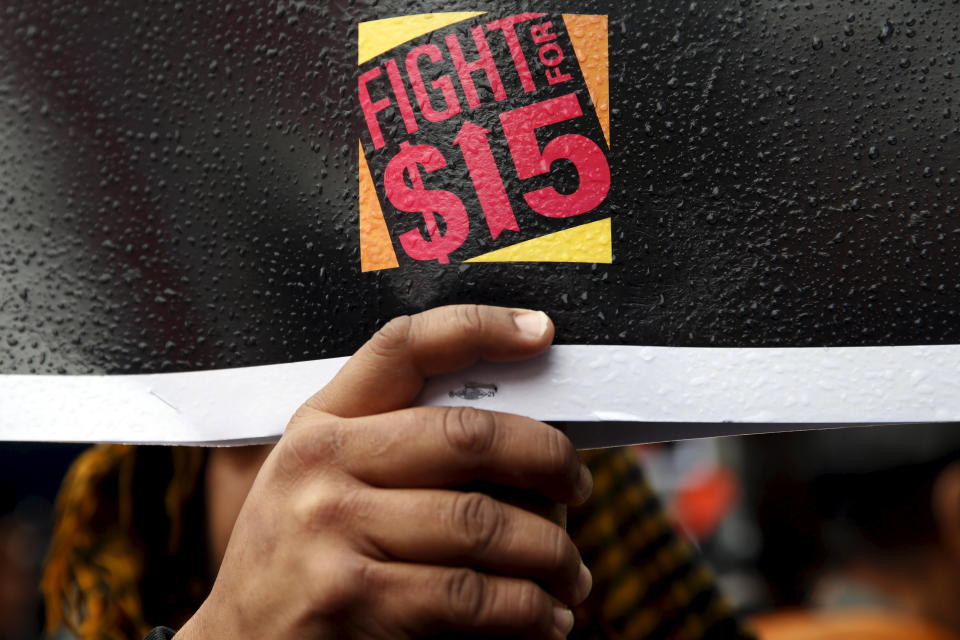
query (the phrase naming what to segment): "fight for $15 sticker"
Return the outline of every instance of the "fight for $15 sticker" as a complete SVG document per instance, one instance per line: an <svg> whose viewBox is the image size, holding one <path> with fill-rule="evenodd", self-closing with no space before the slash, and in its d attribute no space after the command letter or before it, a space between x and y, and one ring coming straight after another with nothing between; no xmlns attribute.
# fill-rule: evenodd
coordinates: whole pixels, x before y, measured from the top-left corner
<svg viewBox="0 0 960 640"><path fill-rule="evenodd" d="M417 262L448 264L467 262L612 262L610 194L611 186L607 16L531 13L500 15L473 12L424 14L371 21L358 24L359 65L357 97L362 118L359 161L361 270L374 271Z"/></svg>

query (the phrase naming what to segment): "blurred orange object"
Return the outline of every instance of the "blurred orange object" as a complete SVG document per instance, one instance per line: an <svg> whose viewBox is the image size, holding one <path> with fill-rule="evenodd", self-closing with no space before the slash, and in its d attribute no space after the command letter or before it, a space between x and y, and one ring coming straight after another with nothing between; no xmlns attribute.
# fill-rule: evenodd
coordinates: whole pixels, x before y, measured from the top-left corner
<svg viewBox="0 0 960 640"><path fill-rule="evenodd" d="M960 636L955 635L920 619L894 613L876 611L852 610L850 611L822 612L794 611L765 614L754 617L750 621L760 640L960 640Z"/></svg>
<svg viewBox="0 0 960 640"><path fill-rule="evenodd" d="M697 469L684 477L674 498L673 509L675 517L681 522L687 531L699 540L703 540L713 533L724 517L734 505L738 494L737 477L726 467L712 467L707 469Z"/></svg>

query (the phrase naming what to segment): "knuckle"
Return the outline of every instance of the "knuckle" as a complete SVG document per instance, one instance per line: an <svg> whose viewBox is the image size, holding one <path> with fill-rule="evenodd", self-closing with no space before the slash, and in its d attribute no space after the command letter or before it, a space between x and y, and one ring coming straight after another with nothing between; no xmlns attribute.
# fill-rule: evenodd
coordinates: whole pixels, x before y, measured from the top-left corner
<svg viewBox="0 0 960 640"><path fill-rule="evenodd" d="M297 438L288 431L283 437L279 445L274 452L274 458L276 461L276 468L279 474L283 479L290 480L294 480L299 477L308 465L301 453L301 449L293 441Z"/></svg>
<svg viewBox="0 0 960 640"><path fill-rule="evenodd" d="M545 596L541 589L531 582L522 582L518 587L513 599L515 608L513 612L516 626L520 628L535 628L544 618L543 614L545 607Z"/></svg>
<svg viewBox="0 0 960 640"><path fill-rule="evenodd" d="M486 578L474 570L468 569L456 569L451 572L446 582L445 589L451 611L456 612L457 618L464 621L468 624L479 621L483 616L487 600L486 593Z"/></svg>
<svg viewBox="0 0 960 640"><path fill-rule="evenodd" d="M453 307L456 323L461 332L465 334L479 334L483 332L485 326L483 314L479 305L471 304L464 304Z"/></svg>
<svg viewBox="0 0 960 640"><path fill-rule="evenodd" d="M375 356L386 357L391 357L405 349L410 340L413 321L412 316L404 315L392 319L375 333L367 344Z"/></svg>
<svg viewBox="0 0 960 640"><path fill-rule="evenodd" d="M547 552L546 556L547 568L552 572L566 575L577 570L579 559L576 549L566 532L554 525L549 528L544 545Z"/></svg>
<svg viewBox="0 0 960 640"><path fill-rule="evenodd" d="M318 424L313 424L291 431L284 435L285 441L278 454L281 467L293 474L300 474L307 469L334 463L342 454L346 441L346 431L342 419L330 416Z"/></svg>
<svg viewBox="0 0 960 640"><path fill-rule="evenodd" d="M549 469L570 477L576 479L579 469L579 460L572 444L568 438L555 428L547 427L544 433L545 444L542 449L545 461Z"/></svg>
<svg viewBox="0 0 960 640"><path fill-rule="evenodd" d="M317 614L337 616L361 606L369 593L375 593L375 588L381 586L383 581L379 578L376 564L359 556L352 555L348 557L341 557L332 567L327 556L323 565L317 568L316 590L313 600L313 608Z"/></svg>
<svg viewBox="0 0 960 640"><path fill-rule="evenodd" d="M478 555L482 554L495 545L502 536L505 525L503 510L495 500L481 493L462 493L454 500L453 513L454 531L461 536L469 550Z"/></svg>
<svg viewBox="0 0 960 640"><path fill-rule="evenodd" d="M354 488L337 491L327 491L318 496L312 497L307 505L301 508L301 518L305 518L308 528L315 530L328 530L332 526L344 524L354 519L360 515L364 507L365 502L362 490Z"/></svg>
<svg viewBox="0 0 960 640"><path fill-rule="evenodd" d="M497 420L495 414L468 407L449 407L444 410L443 419L443 427L445 436L450 446L456 450L473 455L488 453L492 448L496 437L497 427Z"/></svg>

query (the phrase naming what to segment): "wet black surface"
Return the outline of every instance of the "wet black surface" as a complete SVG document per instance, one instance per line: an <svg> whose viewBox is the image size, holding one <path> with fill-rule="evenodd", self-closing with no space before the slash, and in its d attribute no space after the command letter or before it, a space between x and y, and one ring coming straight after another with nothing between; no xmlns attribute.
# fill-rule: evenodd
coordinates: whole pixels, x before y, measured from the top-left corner
<svg viewBox="0 0 960 640"><path fill-rule="evenodd" d="M9 2L0 12L0 372L147 372L250 365L348 354L387 318L440 304L464 301L544 308L556 319L559 342L701 346L875 345L960 342L958 178L958 72L960 3L741 2L583 2L555 6L557 11L609 14L613 177L606 208L614 218L615 264L403 264L402 269L362 274L358 264L356 149L361 123L356 96L356 22L432 10L485 10L505 16L526 8L516 4L442 2L308 3L65 2Z"/></svg>

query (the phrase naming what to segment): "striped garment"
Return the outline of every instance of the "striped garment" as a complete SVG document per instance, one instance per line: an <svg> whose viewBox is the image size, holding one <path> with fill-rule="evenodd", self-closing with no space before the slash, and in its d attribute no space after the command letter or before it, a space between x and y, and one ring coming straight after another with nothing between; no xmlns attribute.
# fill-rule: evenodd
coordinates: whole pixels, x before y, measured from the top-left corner
<svg viewBox="0 0 960 640"><path fill-rule="evenodd" d="M575 610L577 624L570 639L650 639L695 640L710 638L737 640L753 638L734 614L729 604L719 591L713 575L691 543L677 535L658 498L647 483L634 455L628 449L606 449L581 454L594 476L594 493L587 505L569 511L568 529L594 577L594 589L586 602Z"/></svg>

